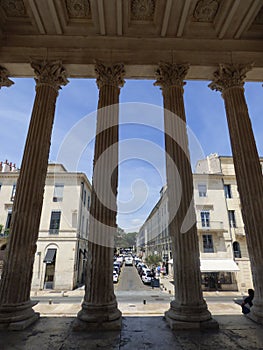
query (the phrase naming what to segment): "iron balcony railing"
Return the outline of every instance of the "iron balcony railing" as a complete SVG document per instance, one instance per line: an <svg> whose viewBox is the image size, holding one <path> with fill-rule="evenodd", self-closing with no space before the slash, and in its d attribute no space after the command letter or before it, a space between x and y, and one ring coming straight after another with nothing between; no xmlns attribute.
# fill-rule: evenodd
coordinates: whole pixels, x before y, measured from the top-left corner
<svg viewBox="0 0 263 350"><path fill-rule="evenodd" d="M204 221L197 221L197 229L200 230L224 230L224 223L221 221L213 221L208 220Z"/></svg>

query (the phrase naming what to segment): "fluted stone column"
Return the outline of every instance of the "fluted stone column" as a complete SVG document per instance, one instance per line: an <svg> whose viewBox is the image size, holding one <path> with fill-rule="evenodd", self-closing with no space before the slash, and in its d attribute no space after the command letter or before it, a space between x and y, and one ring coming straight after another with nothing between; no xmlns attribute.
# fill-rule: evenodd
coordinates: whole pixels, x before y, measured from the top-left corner
<svg viewBox="0 0 263 350"><path fill-rule="evenodd" d="M0 67L0 90L2 86L3 87L8 87L15 83L7 77L9 77L9 73L8 70L1 66Z"/></svg>
<svg viewBox="0 0 263 350"><path fill-rule="evenodd" d="M188 70L188 65L181 64L160 63L159 67L156 73L157 80L154 85L161 86L164 102L164 117L166 161L169 221L169 231L172 241L172 245L174 269L175 298L171 303L170 308L165 314L166 319L172 329L218 327L217 323L212 319L202 295L199 250L194 206L193 199L193 181L190 160L186 127L186 121L183 97L183 93L184 79Z"/></svg>
<svg viewBox="0 0 263 350"><path fill-rule="evenodd" d="M55 106L59 88L68 82L65 75L65 71L60 62L49 63L47 62L33 62L32 66L35 72L36 88L36 95L29 128L20 172L17 184L17 188L13 206L9 240L7 248L7 254L4 264L2 278L0 282L0 328L8 328L12 330L21 329L26 327L38 318L39 314L34 312L30 298L30 294L33 266L42 207L46 174L47 170L51 136L55 110Z"/></svg>
<svg viewBox="0 0 263 350"><path fill-rule="evenodd" d="M74 330L93 329L102 329L109 330L121 328L121 313L118 309L112 279L114 247L114 234L117 228L116 222L117 208L116 202L118 178L118 129L119 99L120 89L124 84L124 68L122 64L107 66L97 61L95 69L97 77L97 83L99 90L99 97L97 117L97 125L95 147L93 177L91 200L88 251L88 256L86 269L85 288L85 295L82 307L74 326Z"/></svg>
<svg viewBox="0 0 263 350"><path fill-rule="evenodd" d="M253 67L250 65L225 65L221 64L218 69L214 74L213 82L209 86L210 88L221 92L225 103L226 112L232 149L236 177L242 209L242 214L245 227L248 248L251 264L252 273L255 292L254 304L248 316L254 320L263 324L263 222L262 218L263 208L263 180L261 167L252 128L244 93L244 82L247 72Z"/></svg>

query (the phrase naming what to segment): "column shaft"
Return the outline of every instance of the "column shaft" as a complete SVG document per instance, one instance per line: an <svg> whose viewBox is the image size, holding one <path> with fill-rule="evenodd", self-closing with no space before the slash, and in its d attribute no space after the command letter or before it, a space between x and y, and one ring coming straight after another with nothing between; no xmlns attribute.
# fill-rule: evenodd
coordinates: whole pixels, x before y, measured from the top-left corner
<svg viewBox="0 0 263 350"><path fill-rule="evenodd" d="M38 77L37 79L36 94L20 172L17 184L16 194L12 211L12 216L10 230L10 234L0 287L0 321L5 327L8 323L10 328L23 327L35 320L39 316L34 313L30 299L30 292L34 260L39 228L46 174L47 170L51 136L55 109L55 105L59 87L54 72L54 67L58 66L57 75L65 74L60 65L43 63L36 65L32 64ZM48 72L51 76L48 82L46 78ZM15 323L21 321L19 325Z"/></svg>
<svg viewBox="0 0 263 350"><path fill-rule="evenodd" d="M166 319L172 328L182 328L217 327L216 323L212 321L210 312L207 310L207 306L202 296L199 252L197 231L193 198L193 182L188 144L183 96L183 81L188 69L188 65L178 65L165 63L161 63L157 72L157 81L154 85L160 85L162 89L164 101L164 117L166 161L168 201L169 221L169 232L172 237L174 270L175 300L171 302L171 308L166 314Z"/></svg>
<svg viewBox="0 0 263 350"><path fill-rule="evenodd" d="M116 298L114 292L112 276L114 247L114 237L117 227L116 223L117 207L116 202L118 178L118 122L119 106L118 108L120 88L124 83L122 78L124 74L123 65L116 65L107 67L100 63L97 63L95 69L98 77L97 82L99 89L99 96L94 160L93 179L91 199L88 252L88 258L86 274L86 285L84 301L82 305L82 309L78 314L78 320L75 324L75 330L91 328L119 329L121 325L121 312L118 310ZM85 324L79 322L84 320Z"/></svg>
<svg viewBox="0 0 263 350"><path fill-rule="evenodd" d="M262 255L263 249L263 223L262 219L263 203L263 182L262 171L247 106L245 98L243 85L246 73L252 66L236 65L220 65L219 69L215 74L215 79L210 85L211 88L221 91L224 99L229 130L237 183L242 209L242 214L245 227L249 254L250 257L255 294L252 311L248 316L263 324L263 259Z"/></svg>

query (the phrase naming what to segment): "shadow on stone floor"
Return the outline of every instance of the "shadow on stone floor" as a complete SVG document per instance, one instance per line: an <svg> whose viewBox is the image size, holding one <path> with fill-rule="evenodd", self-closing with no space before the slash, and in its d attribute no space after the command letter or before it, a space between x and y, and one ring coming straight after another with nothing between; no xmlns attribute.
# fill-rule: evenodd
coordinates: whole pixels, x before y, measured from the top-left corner
<svg viewBox="0 0 263 350"><path fill-rule="evenodd" d="M118 349L131 350L149 349L168 350L172 349L185 350L205 350L234 349L263 350L263 327L256 324L241 315L222 315L213 317L220 323L220 330L194 331L171 331L162 316L123 317L122 331L106 332L73 332L71 328L74 318L58 317L43 317L36 323L26 330L11 332L0 332L0 350L71 350L86 349L90 350L97 349L115 350Z"/></svg>

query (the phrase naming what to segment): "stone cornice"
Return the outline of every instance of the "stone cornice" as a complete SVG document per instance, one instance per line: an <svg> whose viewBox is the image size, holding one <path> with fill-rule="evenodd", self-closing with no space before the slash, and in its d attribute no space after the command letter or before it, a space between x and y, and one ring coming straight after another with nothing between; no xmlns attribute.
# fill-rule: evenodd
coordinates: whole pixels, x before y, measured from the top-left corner
<svg viewBox="0 0 263 350"><path fill-rule="evenodd" d="M95 61L95 71L97 78L96 82L99 89L104 85L108 85L116 87L116 88L123 87L125 83L124 78L125 74L124 65L120 64L106 65L99 61Z"/></svg>
<svg viewBox="0 0 263 350"><path fill-rule="evenodd" d="M214 90L222 92L226 89L233 87L243 87L245 81L246 75L247 72L252 69L252 64L220 64L218 69L214 74L214 78L212 82L208 85L212 90Z"/></svg>
<svg viewBox="0 0 263 350"><path fill-rule="evenodd" d="M163 89L168 88L175 86L183 87L185 84L184 80L188 71L189 67L189 64L176 64L164 62L160 62L159 65L158 69L156 71L156 81L154 84L155 86L159 86Z"/></svg>
<svg viewBox="0 0 263 350"><path fill-rule="evenodd" d="M156 64L161 61L173 61L179 63L189 62L191 66L186 76L186 80L213 80L213 72L217 69L219 62L230 63L234 61L241 64L254 61L253 69L247 73L247 81L263 81L263 40L226 40L208 39L202 40L198 38L186 40L179 38L163 38L113 37L99 36L95 37L67 35L21 35L9 35L1 41L0 62L11 72L13 77L33 77L33 70L29 63L28 56L39 61L48 54L49 60L55 61L59 58L65 67L70 78L96 78L94 67L94 60L99 60L109 65L113 62L122 62L125 66L125 78L139 79L137 78L155 79Z"/></svg>
<svg viewBox="0 0 263 350"><path fill-rule="evenodd" d="M43 85L48 85L55 89L55 90L59 90L61 87L61 85L67 85L68 81L66 75L66 71L61 62L59 61L52 62L44 61L33 61L32 60L31 65L34 70L35 74L36 87Z"/></svg>
<svg viewBox="0 0 263 350"><path fill-rule="evenodd" d="M2 86L3 87L8 87L14 84L14 82L8 78L9 74L8 70L1 66L0 67L0 90Z"/></svg>

